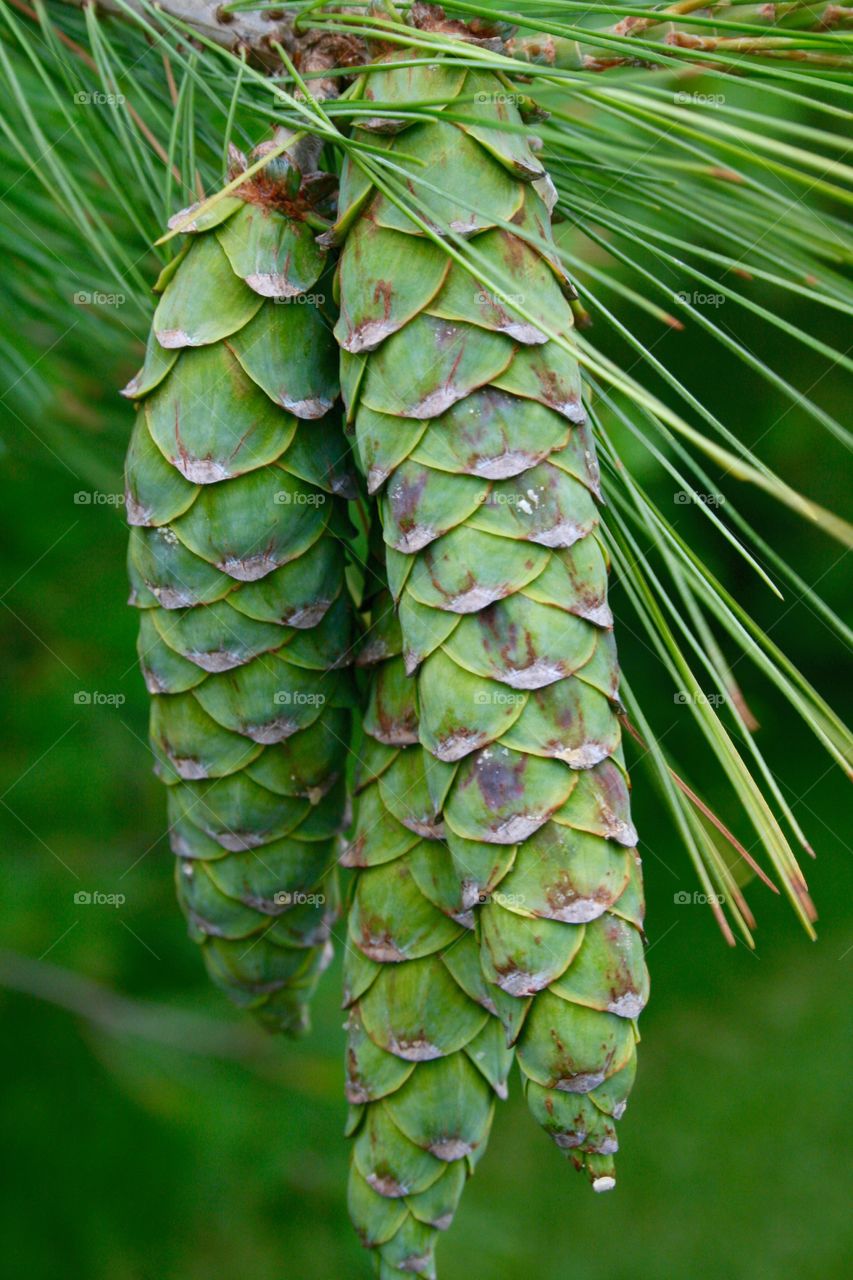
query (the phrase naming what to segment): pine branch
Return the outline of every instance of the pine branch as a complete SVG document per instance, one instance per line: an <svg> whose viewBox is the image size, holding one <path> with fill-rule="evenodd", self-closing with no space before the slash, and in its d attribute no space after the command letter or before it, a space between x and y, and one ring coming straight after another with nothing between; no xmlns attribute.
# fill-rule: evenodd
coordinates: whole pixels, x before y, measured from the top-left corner
<svg viewBox="0 0 853 1280"><path fill-rule="evenodd" d="M569 70L604 71L627 65L659 66L662 53L694 52L696 64L714 67L701 59L702 54L781 58L818 67L849 67L850 57L811 47L802 37L850 27L853 10L833 3L750 6L708 4L706 0L681 0L667 9L624 17L610 27L585 31L586 39L558 35L552 30L519 35L507 41L506 52L516 59ZM717 8L722 16L718 26L714 23ZM704 16L698 19L692 15L699 8ZM774 35L761 34L761 29L775 31ZM639 41L633 50L628 42Z"/></svg>
<svg viewBox="0 0 853 1280"><path fill-rule="evenodd" d="M290 50L293 46L293 15L283 15L281 9L273 9L231 12L218 0L157 0L156 9L191 28L201 36L234 53L244 49L263 62L280 60L272 47L277 43ZM138 16L151 20L153 7L138 0L61 0L75 8L93 7L103 13L128 19Z"/></svg>
<svg viewBox="0 0 853 1280"><path fill-rule="evenodd" d="M627 65L657 67L667 55L707 68L710 58L753 56L787 60L827 68L847 68L851 57L809 46L808 38L850 26L853 10L827 0L807 5L796 0L780 5L719 5L713 0L680 0L667 8L623 17L603 28L572 29L572 35L558 34L560 24L542 24L545 29L531 33L529 25L521 21L522 32L505 40L504 51L516 60L564 69L600 72ZM231 53L248 54L250 60L267 67L281 66L278 45L292 55L298 46L311 42L310 29L332 31L330 20L383 26L377 16L328 7L315 13L320 22L303 21L299 41L294 33L300 14L282 14L282 9L262 0L247 7L206 0L60 0L76 8L92 7L103 13L133 21L141 17L151 22L157 11ZM524 15L494 11L494 19L517 23ZM456 7L467 13L482 12L479 5L460 4ZM416 5L414 9L442 13L438 6ZM769 29L779 33L773 36L761 34Z"/></svg>

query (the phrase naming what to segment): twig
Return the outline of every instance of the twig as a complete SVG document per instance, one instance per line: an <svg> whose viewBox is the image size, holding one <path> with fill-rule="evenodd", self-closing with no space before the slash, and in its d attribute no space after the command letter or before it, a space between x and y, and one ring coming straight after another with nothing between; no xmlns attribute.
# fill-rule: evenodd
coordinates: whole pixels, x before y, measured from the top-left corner
<svg viewBox="0 0 853 1280"><path fill-rule="evenodd" d="M220 0L156 0L155 8L168 17L178 20L208 39L231 51L236 51L243 47L256 53L264 53L270 50L272 42L279 42L290 48L293 44L293 17L283 17L281 10L227 12ZM137 0L62 0L67 4L80 8L93 4L99 11L127 19L129 11L150 21L152 17L152 7Z"/></svg>
<svg viewBox="0 0 853 1280"><path fill-rule="evenodd" d="M264 1054L267 1042L258 1034L253 1034L246 1028L235 1028L193 1011L179 1010L164 1004L137 1001L113 991L98 982L43 960L35 959L7 949L0 949L0 985L17 992L50 1002L113 1033L129 1034L193 1053L231 1059L250 1059Z"/></svg>

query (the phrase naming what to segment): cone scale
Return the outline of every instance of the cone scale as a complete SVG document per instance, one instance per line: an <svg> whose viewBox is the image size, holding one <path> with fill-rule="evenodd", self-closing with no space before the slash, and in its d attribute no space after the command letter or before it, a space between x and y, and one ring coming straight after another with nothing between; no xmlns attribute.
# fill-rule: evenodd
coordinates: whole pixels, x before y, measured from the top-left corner
<svg viewBox="0 0 853 1280"><path fill-rule="evenodd" d="M298 169L284 157L207 213L175 215L185 234L184 248L158 282L160 293L143 369L124 392L138 407L125 469L131 601L140 611L139 657L152 702L150 736L158 773L166 784L179 900L214 981L239 1005L250 1008L269 1028L297 1034L307 1026L307 1002L330 953L329 934L337 914L336 837L344 817L344 772L354 697L349 671L352 613L344 581L346 516L343 496L352 492L339 416L335 343L320 312L318 283L326 261L305 221Z"/></svg>
<svg viewBox="0 0 853 1280"><path fill-rule="evenodd" d="M599 1191L613 1186L616 1131L635 1072L636 1020L647 998L641 876L617 715L619 675L607 596L608 556L599 531L600 480L575 359L545 332L571 333L570 289L550 239L551 187L504 85L491 74L443 65L395 68L405 52L387 55L387 68L365 80L374 101L443 100L466 122L369 119L361 136L378 138L410 176L407 186L421 225L349 163L343 171L337 237L343 244L339 273L342 386L358 464L380 509L390 592L399 616L404 667L412 682L431 814L443 834L439 875L442 908L461 920L473 910L483 976L513 1011L504 1020L508 1044L514 1044L531 1113ZM424 233L423 221L439 237L451 231L469 241L480 273L491 270L501 289L485 287Z"/></svg>

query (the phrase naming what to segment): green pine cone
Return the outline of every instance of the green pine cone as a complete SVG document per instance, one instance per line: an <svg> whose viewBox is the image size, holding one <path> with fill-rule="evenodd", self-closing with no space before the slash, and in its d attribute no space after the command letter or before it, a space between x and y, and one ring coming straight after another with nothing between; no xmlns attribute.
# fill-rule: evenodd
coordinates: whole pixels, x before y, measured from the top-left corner
<svg viewBox="0 0 853 1280"><path fill-rule="evenodd" d="M143 369L124 392L139 404L126 464L126 512L130 526L131 603L141 610L139 657L152 700L151 737L158 772L168 787L171 845L177 857L177 894L214 982L271 1028L295 1034L307 1026L307 1003L330 954L329 933L338 910L334 844L344 816L344 771L353 701L349 664L353 614L344 580L345 503L351 486L339 417L335 344L310 291L326 265L309 226L301 219L300 174L282 159L241 188L244 199L227 198L191 223L183 252L165 272Z"/></svg>
<svg viewBox="0 0 853 1280"><path fill-rule="evenodd" d="M518 112L497 77L444 64L396 70L392 54L388 70L368 78L369 95L381 102L461 97L456 112L469 123L367 121L386 145L424 162L417 167L401 157L417 209L439 234L449 228L470 240L478 266L501 290L485 288L350 164L343 173L337 238L345 239L339 275L342 384L360 467L379 499L390 588L399 609L406 670L416 674L420 742L429 754L427 777L433 806L442 816L462 911L487 898L477 921L483 972L526 1012L516 1048L533 1114L600 1191L613 1186L614 1119L622 1112L635 1068L635 1020L647 998L640 873L617 715L618 673L607 594L608 558L598 535L599 475L575 360L536 325L566 334L571 327L570 286L551 247L549 180L528 144Z"/></svg>
<svg viewBox="0 0 853 1280"><path fill-rule="evenodd" d="M354 1142L349 1189L350 1214L363 1244L377 1251L378 1274L387 1280L413 1273L433 1277L436 1234L449 1226L465 1183L485 1148L497 1096L504 1097L511 1056L496 1005L501 1000L507 1018L518 1003L490 990L482 976L470 912L455 913L456 887L424 775L425 754L418 743L414 685L403 669L400 632L389 595L383 591L372 604L373 624L357 661L373 670L358 768L356 829L342 862L358 871L349 919L345 974L345 1004L348 1009L347 1088Z"/></svg>

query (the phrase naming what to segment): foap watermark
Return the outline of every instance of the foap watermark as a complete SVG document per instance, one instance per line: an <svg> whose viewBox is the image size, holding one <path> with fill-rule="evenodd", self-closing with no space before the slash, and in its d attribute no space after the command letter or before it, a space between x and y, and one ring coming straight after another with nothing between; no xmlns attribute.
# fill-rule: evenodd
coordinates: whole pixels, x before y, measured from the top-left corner
<svg viewBox="0 0 853 1280"><path fill-rule="evenodd" d="M707 693L700 691L695 693L679 690L673 694L673 703L680 705L690 704L716 706L724 705L726 701L725 695L721 693Z"/></svg>
<svg viewBox="0 0 853 1280"><path fill-rule="evenodd" d="M494 306L501 306L506 304L515 305L523 305L526 299L525 293L517 293L513 294L501 291L494 291L482 290L477 295L477 301L481 304L486 304Z"/></svg>
<svg viewBox="0 0 853 1280"><path fill-rule="evenodd" d="M525 895L517 893L506 893L499 890L496 890L490 893L484 891L478 894L476 905L483 905L490 902L504 907L508 909L523 907L525 900Z"/></svg>
<svg viewBox="0 0 853 1280"><path fill-rule="evenodd" d="M74 704L80 706L104 706L121 707L126 703L126 696L121 693L104 693L99 691L79 690L74 695L73 700Z"/></svg>
<svg viewBox="0 0 853 1280"><path fill-rule="evenodd" d="M526 695L521 692L516 692L500 688L493 690L482 690L475 693L473 700L476 705L503 705L514 706L522 703Z"/></svg>
<svg viewBox="0 0 853 1280"><path fill-rule="evenodd" d="M721 894L709 894L702 891L696 891L692 892L684 891L678 891L673 896L673 902L677 905L724 905L725 899Z"/></svg>
<svg viewBox="0 0 853 1280"><path fill-rule="evenodd" d="M501 489L482 491L478 496L478 502L484 506L517 508L526 515L531 515L540 505L542 489L529 488L525 491L511 490L505 491Z"/></svg>
<svg viewBox="0 0 853 1280"><path fill-rule="evenodd" d="M75 905L81 905L110 906L116 909L126 904L126 896L121 893L107 893L97 890L90 891L84 890L77 890L72 897Z"/></svg>
<svg viewBox="0 0 853 1280"><path fill-rule="evenodd" d="M72 299L73 305L90 306L119 307L124 305L127 297L122 293L110 293L96 290L92 291L81 290L74 293Z"/></svg>
<svg viewBox="0 0 853 1280"><path fill-rule="evenodd" d="M325 304L326 296L321 293L301 293L295 295L279 297L274 298L275 305L311 305L319 307Z"/></svg>
<svg viewBox="0 0 853 1280"><path fill-rule="evenodd" d="M703 493L680 490L673 495L674 502L679 505L685 505L695 502L701 503L707 506L716 507L721 506L726 502L725 495L718 493Z"/></svg>
<svg viewBox="0 0 853 1280"><path fill-rule="evenodd" d="M326 501L326 495L320 492L311 493L302 491L291 492L286 490L282 490L275 493L274 502L279 505L314 506L318 507L324 505Z"/></svg>
<svg viewBox="0 0 853 1280"><path fill-rule="evenodd" d="M691 291L683 290L675 294L679 301L695 306L714 307L721 307L726 301L726 297L721 293L712 293L695 290Z"/></svg>
<svg viewBox="0 0 853 1280"><path fill-rule="evenodd" d="M73 98L75 104L90 106L104 106L112 108L124 105L126 101L125 95L118 93L112 93L95 90L89 91L81 90L74 93Z"/></svg>
<svg viewBox="0 0 853 1280"><path fill-rule="evenodd" d="M674 94L674 104L685 105L691 104L706 107L717 107L724 106L726 102L725 95L718 93L714 94L697 92L690 93L683 91L679 91Z"/></svg>
<svg viewBox="0 0 853 1280"><path fill-rule="evenodd" d="M301 891L276 891L273 897L274 905L281 907L297 905L304 905L323 906L326 901L326 896L322 893L309 893Z"/></svg>
<svg viewBox="0 0 853 1280"><path fill-rule="evenodd" d="M324 706L326 699L324 694L300 691L278 690L274 695L274 704L279 705L289 705Z"/></svg>
<svg viewBox="0 0 853 1280"><path fill-rule="evenodd" d="M121 506L125 504L125 495L121 493L115 493L95 490L97 491L76 491L73 496L74 505L88 505Z"/></svg>
<svg viewBox="0 0 853 1280"><path fill-rule="evenodd" d="M309 106L324 108L328 105L327 100L317 97L309 91L303 89L299 95L300 101ZM269 89L276 104L280 107L282 94L281 86L278 80L273 78L266 80L266 85ZM233 14L226 17L217 15L219 21L224 22L231 21ZM278 16L273 12L273 19Z"/></svg>
<svg viewBox="0 0 853 1280"><path fill-rule="evenodd" d="M474 94L473 101L479 105L487 104L510 105L518 107L524 106L527 101L526 95L507 92L489 92L481 91Z"/></svg>

